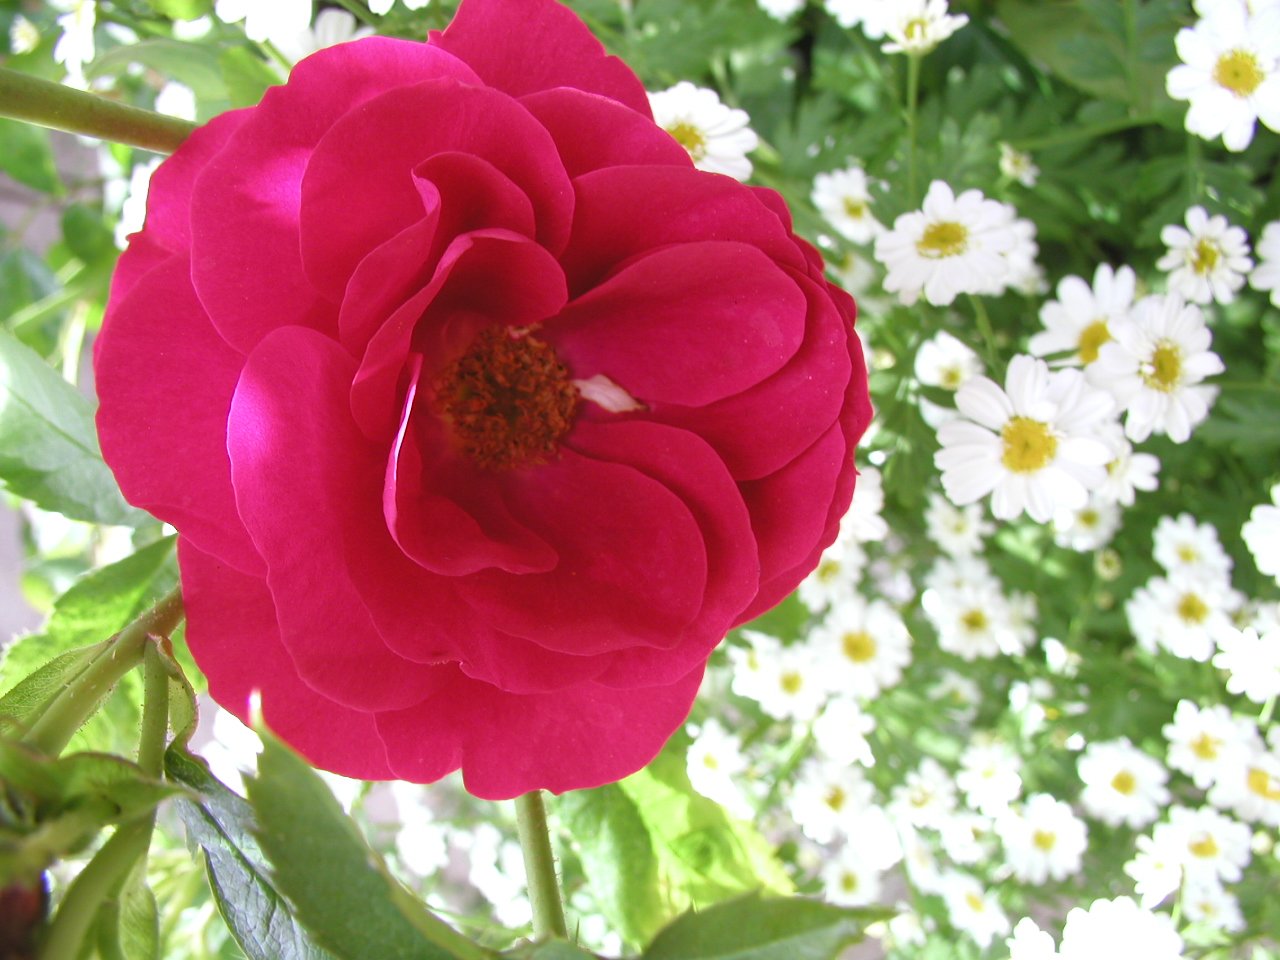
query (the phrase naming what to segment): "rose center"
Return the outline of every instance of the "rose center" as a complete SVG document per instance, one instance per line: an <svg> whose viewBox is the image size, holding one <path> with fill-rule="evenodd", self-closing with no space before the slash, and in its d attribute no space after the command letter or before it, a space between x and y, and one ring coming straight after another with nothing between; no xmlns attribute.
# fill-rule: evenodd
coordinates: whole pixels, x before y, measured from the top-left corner
<svg viewBox="0 0 1280 960"><path fill-rule="evenodd" d="M580 396L553 348L526 331L492 326L478 335L463 355L443 369L433 382L435 404L465 455L485 469L502 470L545 463L557 452L558 442L572 427Z"/></svg>
<svg viewBox="0 0 1280 960"><path fill-rule="evenodd" d="M962 223L948 221L929 223L916 245L921 256L932 259L938 259L963 254L967 248L968 230Z"/></svg>
<svg viewBox="0 0 1280 960"><path fill-rule="evenodd" d="M1047 424L1037 420L1015 415L1006 423L1001 432L1003 450L1001 461L1008 470L1015 473L1034 473L1046 467L1053 460L1059 443Z"/></svg>
<svg viewBox="0 0 1280 960"><path fill-rule="evenodd" d="M1078 349L1082 362L1087 365L1095 361L1103 344L1112 339L1106 321L1101 319L1094 321L1084 328L1079 338Z"/></svg>
<svg viewBox="0 0 1280 960"><path fill-rule="evenodd" d="M1137 784L1136 779L1133 774L1126 770L1122 770L1116 774L1110 785L1118 792L1124 795L1130 795L1134 793Z"/></svg>
<svg viewBox="0 0 1280 960"><path fill-rule="evenodd" d="M1165 393L1172 392L1179 384L1181 372L1181 351L1177 345L1169 341L1161 341L1151 355L1151 359L1140 368L1141 375L1145 384L1151 388Z"/></svg>
<svg viewBox="0 0 1280 960"><path fill-rule="evenodd" d="M703 131L697 126L687 121L681 120L666 128L668 133L681 144L695 161L703 159L707 151L707 139Z"/></svg>
<svg viewBox="0 0 1280 960"><path fill-rule="evenodd" d="M1238 97L1246 97L1252 94L1265 78L1263 72L1259 67L1256 57L1249 51L1238 49L1223 54L1218 58L1213 74L1214 81Z"/></svg>
<svg viewBox="0 0 1280 960"><path fill-rule="evenodd" d="M843 651L846 657L855 662L862 663L872 660L876 652L876 644L873 638L864 631L856 631L843 634Z"/></svg>
<svg viewBox="0 0 1280 960"><path fill-rule="evenodd" d="M1195 245L1191 263L1193 271L1200 275L1208 275L1214 270L1218 263L1220 256L1219 247L1209 239L1199 239Z"/></svg>

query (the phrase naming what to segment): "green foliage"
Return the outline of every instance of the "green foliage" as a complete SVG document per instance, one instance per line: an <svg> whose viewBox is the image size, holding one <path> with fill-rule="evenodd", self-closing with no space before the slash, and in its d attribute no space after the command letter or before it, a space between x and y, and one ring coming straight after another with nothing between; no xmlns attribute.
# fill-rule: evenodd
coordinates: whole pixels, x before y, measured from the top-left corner
<svg viewBox="0 0 1280 960"><path fill-rule="evenodd" d="M14 120L0 118L0 170L16 181L42 193L61 194L64 188L56 167L47 129Z"/></svg>
<svg viewBox="0 0 1280 960"><path fill-rule="evenodd" d="M270 878L270 869L258 844L253 810L247 802L215 779L203 762L189 755L179 743L166 751L165 768L167 776L189 787L197 795L192 799L179 800L176 805L191 844L201 849L215 901L237 942L249 960L334 960L333 955L317 945L295 916L292 907Z"/></svg>
<svg viewBox="0 0 1280 960"><path fill-rule="evenodd" d="M31 350L0 329L0 480L14 493L27 498L41 506L73 518L108 524L139 524L146 515L125 503L106 465L102 461L89 403Z"/></svg>
<svg viewBox="0 0 1280 960"><path fill-rule="evenodd" d="M804 899L765 898L752 894L697 912L687 913L661 932L644 953L644 960L835 960L843 949L863 940L867 923L884 920L892 916L892 911L875 908L844 908Z"/></svg>
<svg viewBox="0 0 1280 960"><path fill-rule="evenodd" d="M317 773L303 760L264 731L265 749L259 760L259 775L249 782L249 798L257 819L257 839L271 866L276 884L295 906L299 920L321 944L343 960L361 960L370 956L394 960L476 960L492 955L459 936L433 915L389 874Z"/></svg>

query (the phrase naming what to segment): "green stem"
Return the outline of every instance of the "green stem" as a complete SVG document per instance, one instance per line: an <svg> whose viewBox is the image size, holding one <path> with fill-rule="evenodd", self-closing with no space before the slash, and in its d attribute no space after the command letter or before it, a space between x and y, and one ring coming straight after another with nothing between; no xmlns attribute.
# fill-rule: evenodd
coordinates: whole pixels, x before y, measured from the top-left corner
<svg viewBox="0 0 1280 960"><path fill-rule="evenodd" d="M535 790L516 799L517 827L526 869L529 893L533 911L533 925L535 937L541 939L550 937L567 938L567 929L548 829L544 802L541 791Z"/></svg>
<svg viewBox="0 0 1280 960"><path fill-rule="evenodd" d="M1277 702L1277 698L1273 695L1264 704L1259 717L1258 725L1264 728L1270 724Z"/></svg>
<svg viewBox="0 0 1280 960"><path fill-rule="evenodd" d="M169 679L160 650L153 644L147 644L144 655L144 696L138 759L138 766L148 775L159 779L163 774L163 756L167 744L169 709Z"/></svg>
<svg viewBox="0 0 1280 960"><path fill-rule="evenodd" d="M367 5L355 2L355 0L335 0L336 3L350 13L360 22L365 25L377 27L380 19L372 15Z"/></svg>
<svg viewBox="0 0 1280 960"><path fill-rule="evenodd" d="M160 153L172 153L196 128L193 123L113 101L105 97L83 92L63 85L0 67L0 115L66 131L123 143Z"/></svg>
<svg viewBox="0 0 1280 960"><path fill-rule="evenodd" d="M968 295L975 314L976 324L984 342L985 359L990 370L995 371L998 356L995 334L985 305L978 296Z"/></svg>
<svg viewBox="0 0 1280 960"><path fill-rule="evenodd" d="M63 960L80 956L85 938L103 902L124 882L132 868L146 852L150 844L155 812L147 816L121 825L70 885L40 949L37 960Z"/></svg>
<svg viewBox="0 0 1280 960"><path fill-rule="evenodd" d="M1141 126L1156 125L1159 121L1153 114L1135 117L1124 117L1087 126L1071 127L1062 132L1044 136L1010 141L1010 146L1024 152L1033 152L1085 140L1090 140L1102 136Z"/></svg>
<svg viewBox="0 0 1280 960"><path fill-rule="evenodd" d="M56 756L91 715L118 680L141 662L150 636L167 637L182 619L183 609L180 588L175 588L153 607L126 627L106 644L81 673L58 694L31 727L24 739L27 744L50 756Z"/></svg>
<svg viewBox="0 0 1280 960"><path fill-rule="evenodd" d="M907 91L907 103L906 118L908 137L907 175L908 201L910 208L918 207L920 200L917 188L916 156L917 152L917 126L920 66L921 57L913 54L908 56Z"/></svg>

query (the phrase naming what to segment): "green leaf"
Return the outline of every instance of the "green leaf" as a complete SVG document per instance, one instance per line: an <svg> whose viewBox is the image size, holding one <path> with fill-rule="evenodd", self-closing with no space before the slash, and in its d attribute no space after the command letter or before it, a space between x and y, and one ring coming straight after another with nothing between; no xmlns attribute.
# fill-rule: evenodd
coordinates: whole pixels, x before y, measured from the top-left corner
<svg viewBox="0 0 1280 960"><path fill-rule="evenodd" d="M174 20L194 20L209 13L213 7L213 0L151 0L151 4L157 12Z"/></svg>
<svg viewBox="0 0 1280 960"><path fill-rule="evenodd" d="M101 960L160 960L159 917L155 897L145 880L145 869L134 869L116 900L103 905L98 923L98 949Z"/></svg>
<svg viewBox="0 0 1280 960"><path fill-rule="evenodd" d="M334 960L333 956L316 944L294 915L291 907L269 878L269 871L254 834L256 826L249 804L214 778L203 763L187 753L177 741L165 754L166 775L198 792L195 800L180 799L175 805L191 843L202 848L212 893L232 935L249 960Z"/></svg>
<svg viewBox="0 0 1280 960"><path fill-rule="evenodd" d="M444 960L451 957L479 960L493 955L462 937L433 915L395 880L364 840L357 826L343 811L325 783L308 764L265 731L260 731L265 742L257 777L248 781L249 798L258 819L258 841L272 866L275 883L295 905L299 919L321 944L346 960Z"/></svg>
<svg viewBox="0 0 1280 960"><path fill-rule="evenodd" d="M56 813L81 805L102 802L110 808L109 819L128 818L149 812L163 800L182 792L182 787L149 778L136 764L121 757L90 753L78 753L51 759L12 742L0 740L0 775L10 789L21 791L31 806Z"/></svg>
<svg viewBox="0 0 1280 960"><path fill-rule="evenodd" d="M866 924L893 917L893 911L876 908L847 908L799 898L765 898L752 894L699 912L686 913L660 933L643 955L644 960L834 960L845 947L863 940Z"/></svg>
<svg viewBox="0 0 1280 960"><path fill-rule="evenodd" d="M578 843L582 863L593 898L613 929L630 944L644 945L671 916L660 892L659 864L646 824L632 799L615 783L595 789L574 791L565 794L556 801L556 814Z"/></svg>
<svg viewBox="0 0 1280 960"><path fill-rule="evenodd" d="M63 186L59 178L47 129L23 122L0 118L0 169L15 180L42 193L58 195L63 194Z"/></svg>
<svg viewBox="0 0 1280 960"><path fill-rule="evenodd" d="M599 960L598 956L566 941L553 939L538 943L525 943L501 954L502 960Z"/></svg>
<svg viewBox="0 0 1280 960"><path fill-rule="evenodd" d="M239 46L223 50L217 60L225 83L231 107L235 108L256 105L262 98L267 88L280 83L280 79L252 48Z"/></svg>
<svg viewBox="0 0 1280 960"><path fill-rule="evenodd" d="M176 81L190 88L202 106L219 111L229 108L227 85L220 71L218 59L219 50L216 46L164 38L153 38L134 43L117 46L97 56L86 68L86 77L93 78L121 76L136 64Z"/></svg>
<svg viewBox="0 0 1280 960"><path fill-rule="evenodd" d="M88 666L91 661L108 645L105 640L100 644L64 653L47 662L30 675L20 678L0 700L0 734L19 736L36 720L50 701L55 696ZM11 651L31 638L25 638L12 645Z"/></svg>
<svg viewBox="0 0 1280 960"><path fill-rule="evenodd" d="M788 894L794 890L770 843L750 824L732 819L719 805L694 791L684 767L689 740L683 732L673 737L664 750L647 768L619 783L645 823L659 861L663 887L673 912L687 906L702 907L751 891L763 889L770 892Z"/></svg>
<svg viewBox="0 0 1280 960"><path fill-rule="evenodd" d="M34 352L5 332L0 330L0 479L13 493L72 518L100 523L139 525L147 516L126 503L100 453L93 422L92 405Z"/></svg>
<svg viewBox="0 0 1280 960"><path fill-rule="evenodd" d="M69 250L78 258L87 264L102 260L114 262L118 255L112 232L107 229L101 213L81 203L75 203L68 206L62 216L61 225L64 239Z"/></svg>

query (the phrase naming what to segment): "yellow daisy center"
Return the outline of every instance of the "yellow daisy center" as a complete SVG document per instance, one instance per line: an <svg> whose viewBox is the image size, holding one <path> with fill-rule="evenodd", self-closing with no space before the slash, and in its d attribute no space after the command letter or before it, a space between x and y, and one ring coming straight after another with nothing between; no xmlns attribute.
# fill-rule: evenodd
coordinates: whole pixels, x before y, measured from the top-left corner
<svg viewBox="0 0 1280 960"><path fill-rule="evenodd" d="M1131 795L1136 791L1137 782L1133 774L1126 770L1122 770L1116 774L1111 782L1111 786L1119 793L1126 795Z"/></svg>
<svg viewBox="0 0 1280 960"><path fill-rule="evenodd" d="M681 144L695 161L703 159L707 151L707 138L703 131L696 125L688 121L681 120L666 128L667 132Z"/></svg>
<svg viewBox="0 0 1280 960"><path fill-rule="evenodd" d="M906 23L904 31L905 39L909 42L917 42L925 39L928 27L928 21L923 18L913 18Z"/></svg>
<svg viewBox="0 0 1280 960"><path fill-rule="evenodd" d="M1218 749L1222 742L1220 739L1213 737L1207 733L1202 733L1190 742L1191 751L1199 758L1205 760L1212 760L1218 758Z"/></svg>
<svg viewBox="0 0 1280 960"><path fill-rule="evenodd" d="M803 688L803 678L799 673L792 671L788 671L781 675L780 682L782 689L788 694L795 695Z"/></svg>
<svg viewBox="0 0 1280 960"><path fill-rule="evenodd" d="M1199 239L1194 248L1191 259L1191 266L1195 273L1202 275L1208 275L1214 270L1218 263L1221 253L1220 248L1213 241L1206 238Z"/></svg>
<svg viewBox="0 0 1280 960"><path fill-rule="evenodd" d="M1177 344L1167 340L1162 340L1158 344L1149 361L1140 368L1141 375L1146 386L1164 393L1172 392L1178 387L1181 377L1182 360L1181 351Z"/></svg>
<svg viewBox="0 0 1280 960"><path fill-rule="evenodd" d="M844 655L851 660L858 663L864 663L873 659L877 651L876 641L866 631L852 631L844 634L842 640L842 647Z"/></svg>
<svg viewBox="0 0 1280 960"><path fill-rule="evenodd" d="M960 619L961 625L967 630L971 632L978 632L986 628L988 624L988 618L982 610L974 609L970 609L963 614Z"/></svg>
<svg viewBox="0 0 1280 960"><path fill-rule="evenodd" d="M1270 775L1266 771L1256 767L1250 767L1247 774L1246 781L1248 789L1253 793L1267 800L1274 801L1280 800L1280 781Z"/></svg>
<svg viewBox="0 0 1280 960"><path fill-rule="evenodd" d="M1176 553L1180 561L1186 564L1192 564L1198 561L1199 557L1198 553L1191 545L1184 544L1177 547Z"/></svg>
<svg viewBox="0 0 1280 960"><path fill-rule="evenodd" d="M1036 848L1044 852L1048 852L1052 850L1056 843L1056 834L1050 831L1036 830L1033 835L1033 842Z"/></svg>
<svg viewBox="0 0 1280 960"><path fill-rule="evenodd" d="M1192 841L1188 844L1188 848L1193 855L1202 858L1211 858L1215 856L1219 853L1219 848L1213 836L1209 834L1205 834L1200 837Z"/></svg>
<svg viewBox="0 0 1280 960"><path fill-rule="evenodd" d="M837 786L831 788L826 795L825 800L826 805L834 811L839 812L845 805L847 798L846 792L841 788Z"/></svg>
<svg viewBox="0 0 1280 960"><path fill-rule="evenodd" d="M1094 321L1084 328L1079 337L1078 350L1082 363L1087 365L1095 361L1103 344L1112 339L1107 323L1103 318Z"/></svg>
<svg viewBox="0 0 1280 960"><path fill-rule="evenodd" d="M1208 617L1209 609L1202 599L1195 593L1186 593L1180 599L1177 606L1177 614L1185 623L1198 624L1203 623Z"/></svg>
<svg viewBox="0 0 1280 960"><path fill-rule="evenodd" d="M1266 78L1254 54L1246 50L1236 49L1223 54L1218 59L1213 72L1213 78L1216 83L1238 97L1248 97Z"/></svg>
<svg viewBox="0 0 1280 960"><path fill-rule="evenodd" d="M944 221L929 224L916 245L918 253L925 258L939 259L963 254L967 247L969 231L962 223L949 221Z"/></svg>
<svg viewBox="0 0 1280 960"><path fill-rule="evenodd" d="M1047 424L1040 421L1020 416L1014 416L1002 427L1001 436L1004 446L1001 461L1008 470L1015 473L1033 473L1045 468L1052 460L1056 453L1058 442Z"/></svg>
<svg viewBox="0 0 1280 960"><path fill-rule="evenodd" d="M844 213L852 219L859 220L864 218L867 214L868 206L866 202L852 197L845 197L842 202Z"/></svg>
<svg viewBox="0 0 1280 960"><path fill-rule="evenodd" d="M856 891L859 885L857 876L850 872L841 873L840 886L843 892L848 893L852 893Z"/></svg>
<svg viewBox="0 0 1280 960"><path fill-rule="evenodd" d="M969 907L974 911L980 913L985 911L986 904L984 900L975 893L970 892L966 894L965 899Z"/></svg>

